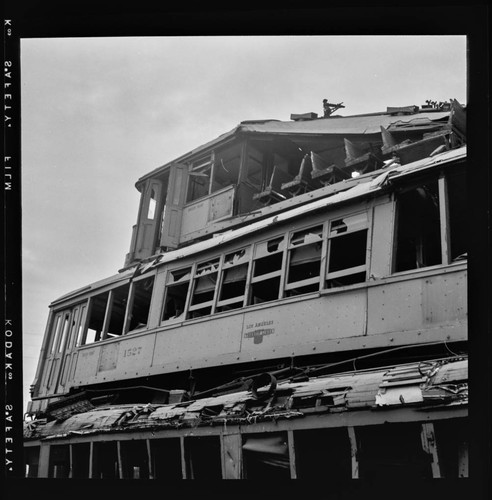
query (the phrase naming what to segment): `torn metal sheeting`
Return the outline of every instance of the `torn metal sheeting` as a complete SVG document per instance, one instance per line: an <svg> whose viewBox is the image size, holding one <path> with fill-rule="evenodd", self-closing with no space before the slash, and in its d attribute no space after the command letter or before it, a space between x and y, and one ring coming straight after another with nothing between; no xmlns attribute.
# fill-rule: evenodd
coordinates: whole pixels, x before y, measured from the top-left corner
<svg viewBox="0 0 492 500"><path fill-rule="evenodd" d="M382 410L402 406L466 404L468 397L467 372L467 358L427 361L423 363L414 363L396 367L382 368L320 377L301 382L279 382L275 393L267 398L255 399L253 392L242 391L187 402L161 405L160 404L108 406L73 415L62 422L31 421L25 423L24 432L25 439L41 439L72 434L111 432L127 430L191 427L214 424L249 424L257 422L287 418L297 418L316 412L324 413L378 409Z"/></svg>

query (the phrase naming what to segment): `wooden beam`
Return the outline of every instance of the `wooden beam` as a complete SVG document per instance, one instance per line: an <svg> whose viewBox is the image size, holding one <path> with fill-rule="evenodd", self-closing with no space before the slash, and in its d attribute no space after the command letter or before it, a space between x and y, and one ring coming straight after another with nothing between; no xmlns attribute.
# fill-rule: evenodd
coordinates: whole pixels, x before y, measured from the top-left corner
<svg viewBox="0 0 492 500"><path fill-rule="evenodd" d="M297 479L296 460L296 455L294 438L294 434L292 430L287 431L288 442L289 458L290 471L291 479Z"/></svg>
<svg viewBox="0 0 492 500"><path fill-rule="evenodd" d="M352 476L352 479L359 479L359 464L357 454L358 449L357 448L357 442L354 427L350 426L347 429L350 443L351 451Z"/></svg>
<svg viewBox="0 0 492 500"><path fill-rule="evenodd" d="M449 213L449 204L446 180L442 175L438 180L439 202L440 224L441 246L442 264L449 264L451 261L450 233L449 228L450 224Z"/></svg>
<svg viewBox="0 0 492 500"><path fill-rule="evenodd" d="M430 423L423 423L421 428L421 432L422 446L424 451L431 456L431 461L432 475L434 479L441 478L441 475L439 459L436 444L434 427L433 423L429 422Z"/></svg>

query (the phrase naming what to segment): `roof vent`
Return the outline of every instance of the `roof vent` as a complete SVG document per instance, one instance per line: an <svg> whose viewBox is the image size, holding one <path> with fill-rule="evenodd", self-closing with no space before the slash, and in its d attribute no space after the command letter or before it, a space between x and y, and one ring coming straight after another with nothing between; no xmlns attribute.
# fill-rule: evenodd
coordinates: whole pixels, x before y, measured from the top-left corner
<svg viewBox="0 0 492 500"><path fill-rule="evenodd" d="M294 121L301 121L312 120L318 118L318 114L313 112L307 112L309 113L299 114L291 114L290 119Z"/></svg>

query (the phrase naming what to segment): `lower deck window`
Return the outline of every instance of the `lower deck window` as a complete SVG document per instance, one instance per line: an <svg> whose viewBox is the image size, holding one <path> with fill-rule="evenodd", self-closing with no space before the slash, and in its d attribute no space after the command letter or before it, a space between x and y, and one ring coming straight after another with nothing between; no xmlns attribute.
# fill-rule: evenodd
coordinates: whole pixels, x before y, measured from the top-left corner
<svg viewBox="0 0 492 500"><path fill-rule="evenodd" d="M351 448L346 428L334 428L332 429L322 429L299 431L294 431L294 438L296 453L296 466L297 478L302 479L317 479L322 478L325 480L351 479L352 475L351 464Z"/></svg>
<svg viewBox="0 0 492 500"><path fill-rule="evenodd" d="M120 445L122 465L122 474L125 479L149 479L149 463L147 445L146 440L131 440L129 441L121 441Z"/></svg>
<svg viewBox="0 0 492 500"><path fill-rule="evenodd" d="M118 456L117 449L117 445L116 441L110 441L106 442L97 442L93 443L93 458L92 477L98 479L115 479L119 478Z"/></svg>
<svg viewBox="0 0 492 500"><path fill-rule="evenodd" d="M434 427L438 453L441 477L446 478L468 477L468 452L469 432L467 419L450 419L435 422Z"/></svg>
<svg viewBox="0 0 492 500"><path fill-rule="evenodd" d="M279 433L252 434L243 437L243 476L248 479L290 479L290 470L288 446L287 435L284 431Z"/></svg>
<svg viewBox="0 0 492 500"><path fill-rule="evenodd" d="M33 447L26 447L24 451L25 475L25 477L30 478L37 477L38 475L39 462L40 446L35 446Z"/></svg>
<svg viewBox="0 0 492 500"><path fill-rule="evenodd" d="M89 476L90 447L90 443L78 443L72 445L72 478L88 478Z"/></svg>
<svg viewBox="0 0 492 500"><path fill-rule="evenodd" d="M208 436L204 437L185 438L185 456L186 463L187 479L219 479L222 477L221 454L220 438L217 436Z"/></svg>
<svg viewBox="0 0 492 500"><path fill-rule="evenodd" d="M359 478L383 479L386 477L408 479L425 479L432 478L431 457L422 449L421 430L421 423L401 423L378 425L356 428L359 469Z"/></svg>
<svg viewBox="0 0 492 500"><path fill-rule="evenodd" d="M181 457L180 442L179 438L170 438L168 439L154 439L150 440L151 459L152 467L152 476L156 479L169 479L173 480L182 478Z"/></svg>
<svg viewBox="0 0 492 500"><path fill-rule="evenodd" d="M50 447L49 464L48 477L53 478L68 478L70 470L70 454L69 445L54 445Z"/></svg>

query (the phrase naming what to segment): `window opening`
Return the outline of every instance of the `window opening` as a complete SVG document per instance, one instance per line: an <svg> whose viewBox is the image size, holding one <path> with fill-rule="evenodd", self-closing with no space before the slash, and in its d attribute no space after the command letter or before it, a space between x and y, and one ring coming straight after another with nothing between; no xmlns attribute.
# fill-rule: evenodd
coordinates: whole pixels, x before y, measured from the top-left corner
<svg viewBox="0 0 492 500"><path fill-rule="evenodd" d="M116 441L109 441L105 442L93 442L93 472L92 477L98 479L115 479L119 478L117 443Z"/></svg>
<svg viewBox="0 0 492 500"><path fill-rule="evenodd" d="M109 293L110 292L105 292L90 298L90 302L91 300L90 314L87 333L84 344L89 344L101 340L101 336Z"/></svg>
<svg viewBox="0 0 492 500"><path fill-rule="evenodd" d="M184 442L185 448L187 479L220 479L222 476L220 438L217 436L206 436L204 437L185 438Z"/></svg>
<svg viewBox="0 0 492 500"><path fill-rule="evenodd" d="M70 317L70 313L65 313L63 319L62 334L58 344L58 348L57 349L58 353L61 353L63 349L67 336L70 324L69 323Z"/></svg>
<svg viewBox="0 0 492 500"><path fill-rule="evenodd" d="M210 154L205 157L200 158L192 163L189 173L189 181L186 202L190 202L196 200L209 194L211 172L212 166L212 159Z"/></svg>
<svg viewBox="0 0 492 500"><path fill-rule="evenodd" d="M25 477L32 478L38 476L39 462L40 448L38 445L33 447L28 447L24 448Z"/></svg>
<svg viewBox="0 0 492 500"><path fill-rule="evenodd" d="M120 442L121 455L122 465L122 474L124 479L149 479L149 469L147 445L145 440L125 440Z"/></svg>
<svg viewBox="0 0 492 500"><path fill-rule="evenodd" d="M148 211L147 216L148 219L152 220L155 218L155 214L157 203L157 199L156 192L154 188L152 188L151 191L151 195L150 195Z"/></svg>
<svg viewBox="0 0 492 500"><path fill-rule="evenodd" d="M285 245L285 237L281 236L264 242L258 243L255 247L253 266L253 274L251 288L250 304L255 304L278 299L280 294L280 277L282 272L283 260L283 256Z"/></svg>
<svg viewBox="0 0 492 500"><path fill-rule="evenodd" d="M254 434L243 436L243 469L244 477L250 479L290 479L290 470L288 446L287 435L285 432L276 433Z"/></svg>
<svg viewBox="0 0 492 500"><path fill-rule="evenodd" d="M448 195L449 218L451 249L451 261L458 260L464 256L467 252L468 229L469 225L467 206L466 172L461 171L447 176L446 179Z"/></svg>
<svg viewBox="0 0 492 500"><path fill-rule="evenodd" d="M367 214L364 213L338 219L331 221L329 234L327 279L326 284L328 288L353 284L366 281L367 263L367 249L368 223Z"/></svg>
<svg viewBox="0 0 492 500"><path fill-rule="evenodd" d="M72 478L89 478L90 453L90 443L77 443L72 445Z"/></svg>
<svg viewBox="0 0 492 500"><path fill-rule="evenodd" d="M433 180L407 191L402 192L397 195L397 223L395 272L420 268L440 264L441 260L441 248L439 200L437 180Z"/></svg>
<svg viewBox="0 0 492 500"><path fill-rule="evenodd" d="M189 318L195 318L205 316L211 314L216 286L219 263L219 258L196 265L193 283L193 288L190 307L189 308Z"/></svg>
<svg viewBox="0 0 492 500"><path fill-rule="evenodd" d="M180 270L177 270L168 272L165 296L163 316L162 319L164 321L174 319L184 318L184 311L191 278L191 267Z"/></svg>
<svg viewBox="0 0 492 500"><path fill-rule="evenodd" d="M167 439L154 439L150 440L152 472L153 478L158 479L182 479L181 457L180 442L179 438L171 438Z"/></svg>
<svg viewBox="0 0 492 500"><path fill-rule="evenodd" d="M54 326L52 330L52 337L51 353L52 355L55 351L57 346L56 346L59 334L61 315L62 314L58 314L55 319Z"/></svg>
<svg viewBox="0 0 492 500"><path fill-rule="evenodd" d="M82 305L81 307L80 318L77 335L76 344L75 344L78 348L82 343L84 328L85 312L87 307L86 305Z"/></svg>
<svg viewBox="0 0 492 500"><path fill-rule="evenodd" d="M356 428L359 469L359 477L374 480L383 480L388 477L405 479L432 478L430 455L424 452L421 439L421 424L413 422L405 423L377 425Z"/></svg>
<svg viewBox="0 0 492 500"><path fill-rule="evenodd" d="M218 312L239 308L243 306L245 297L247 273L249 265L249 258L250 248L233 252L224 256L224 262L222 268L222 278L217 307Z"/></svg>
<svg viewBox="0 0 492 500"><path fill-rule="evenodd" d="M247 182L254 187L259 191L261 191L263 183L263 171L264 153L250 145L247 150Z"/></svg>
<svg viewBox="0 0 492 500"><path fill-rule="evenodd" d="M113 290L112 291L112 299L110 320L109 322L107 334L106 334L108 338L119 336L123 333L123 327L130 285L128 283Z"/></svg>
<svg viewBox="0 0 492 500"><path fill-rule="evenodd" d="M294 439L296 454L296 470L298 479L318 479L322 477L328 481L342 479L351 479L352 475L351 462L351 448L346 428L336 428L296 431L294 431Z"/></svg>
<svg viewBox="0 0 492 500"><path fill-rule="evenodd" d="M70 470L70 456L69 445L52 445L50 448L49 463L48 478L68 478Z"/></svg>
<svg viewBox="0 0 492 500"><path fill-rule="evenodd" d="M134 282L134 288L129 330L130 331L147 326L154 281L154 276L151 276Z"/></svg>
<svg viewBox="0 0 492 500"><path fill-rule="evenodd" d="M241 145L238 144L216 153L214 163L212 187L211 190L212 193L233 184L237 184L238 180L241 157Z"/></svg>
<svg viewBox="0 0 492 500"><path fill-rule="evenodd" d="M285 287L287 296L292 296L319 290L321 258L321 254L323 242L323 226L321 225L315 227L295 232L291 235L288 254L288 261L287 282Z"/></svg>
<svg viewBox="0 0 492 500"><path fill-rule="evenodd" d="M451 419L441 420L434 422L434 426L441 476L445 478L449 478L468 477L468 471L467 462L469 439L469 423L467 418L462 419Z"/></svg>

